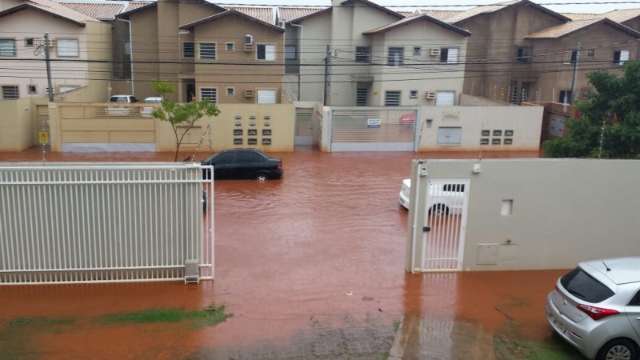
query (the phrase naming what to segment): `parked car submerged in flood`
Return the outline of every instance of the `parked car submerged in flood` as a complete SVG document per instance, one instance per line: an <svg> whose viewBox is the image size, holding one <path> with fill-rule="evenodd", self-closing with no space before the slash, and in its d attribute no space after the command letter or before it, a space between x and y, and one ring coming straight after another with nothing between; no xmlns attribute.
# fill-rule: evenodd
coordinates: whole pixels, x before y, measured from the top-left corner
<svg viewBox="0 0 640 360"><path fill-rule="evenodd" d="M640 257L588 261L579 263L577 268L558 279L555 289L548 295L545 308L547 321L556 333L590 359L603 360L640 360Z"/></svg>
<svg viewBox="0 0 640 360"><path fill-rule="evenodd" d="M282 161L279 159L270 157L259 150L253 149L229 149L213 155L206 160L202 162L202 165L213 165L214 169L214 177L217 179L256 179L260 180L275 179L281 178L283 174Z"/></svg>

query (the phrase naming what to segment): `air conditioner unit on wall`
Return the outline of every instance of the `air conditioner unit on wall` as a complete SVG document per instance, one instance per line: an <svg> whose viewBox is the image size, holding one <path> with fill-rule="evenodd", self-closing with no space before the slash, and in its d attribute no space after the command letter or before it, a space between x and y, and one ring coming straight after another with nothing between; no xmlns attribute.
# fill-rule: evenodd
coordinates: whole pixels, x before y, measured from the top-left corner
<svg viewBox="0 0 640 360"><path fill-rule="evenodd" d="M430 101L432 101L436 99L436 93L432 91L426 91L425 94L425 100Z"/></svg>
<svg viewBox="0 0 640 360"><path fill-rule="evenodd" d="M432 56L440 56L441 52L441 49L439 48L431 48L429 52L429 55Z"/></svg>
<svg viewBox="0 0 640 360"><path fill-rule="evenodd" d="M255 94L254 90L244 90L243 95L246 98L252 98L256 95Z"/></svg>

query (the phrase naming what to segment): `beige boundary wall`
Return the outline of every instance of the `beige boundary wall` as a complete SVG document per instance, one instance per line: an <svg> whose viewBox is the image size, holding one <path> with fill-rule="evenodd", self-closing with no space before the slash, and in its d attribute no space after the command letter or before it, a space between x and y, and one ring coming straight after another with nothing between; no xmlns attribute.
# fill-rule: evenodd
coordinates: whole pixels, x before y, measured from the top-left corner
<svg viewBox="0 0 640 360"><path fill-rule="evenodd" d="M640 256L640 225L638 213L640 206L640 188L637 183L640 178L640 160L550 159L536 159L488 160L427 160L428 176L433 179L470 179L470 193L464 252L463 269L468 270L511 270L572 268L578 261L623 256ZM512 215L500 215L503 201L513 200ZM472 174L472 168L479 162L481 168L479 174Z"/></svg>
<svg viewBox="0 0 640 360"><path fill-rule="evenodd" d="M540 106L425 106L420 108L417 126L417 148L418 152L441 151L539 151L544 108ZM461 140L459 144L444 144L439 142L439 133L441 128L460 128ZM489 136L483 136L483 130L489 131ZM488 144L481 145L482 139L487 139ZM506 136L507 131L511 131L512 136ZM500 135L494 135L496 130L500 131Z"/></svg>
<svg viewBox="0 0 640 360"><path fill-rule="evenodd" d="M49 111L52 151L175 151L175 138L169 124L152 118L149 114L153 108L147 104L128 105L97 103L58 103L50 105ZM288 152L294 150L295 107L291 104L258 105L250 104L220 104L219 108L221 112L219 116L199 121L196 127L187 134L182 146L182 150L217 151L237 147L256 148L269 152Z"/></svg>
<svg viewBox="0 0 640 360"><path fill-rule="evenodd" d="M39 123L39 114L44 108L44 116L46 116L47 99L43 97L27 97L16 100L0 100L0 151L22 151L36 144L37 142L37 134Z"/></svg>

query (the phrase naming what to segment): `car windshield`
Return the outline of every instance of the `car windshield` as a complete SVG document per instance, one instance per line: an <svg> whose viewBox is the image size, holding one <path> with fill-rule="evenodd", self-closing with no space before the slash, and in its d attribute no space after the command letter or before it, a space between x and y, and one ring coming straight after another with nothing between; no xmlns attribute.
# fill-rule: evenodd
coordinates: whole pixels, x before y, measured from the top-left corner
<svg viewBox="0 0 640 360"><path fill-rule="evenodd" d="M599 303L609 298L614 295L614 292L606 286L588 274L582 269L578 267L564 276L561 280L562 286L570 293L574 296L584 301L592 303Z"/></svg>

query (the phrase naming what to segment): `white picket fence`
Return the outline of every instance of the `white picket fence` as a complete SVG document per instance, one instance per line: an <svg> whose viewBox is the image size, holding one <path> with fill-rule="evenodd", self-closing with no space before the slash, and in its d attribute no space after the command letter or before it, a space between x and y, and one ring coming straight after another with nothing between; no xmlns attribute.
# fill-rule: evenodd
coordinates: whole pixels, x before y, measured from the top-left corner
<svg viewBox="0 0 640 360"><path fill-rule="evenodd" d="M183 280L187 276L194 276L198 279L214 279L213 167L196 164L156 163L152 164L74 163L35 165L31 163L0 163L0 285L15 284L87 283L102 282L125 282Z"/></svg>

